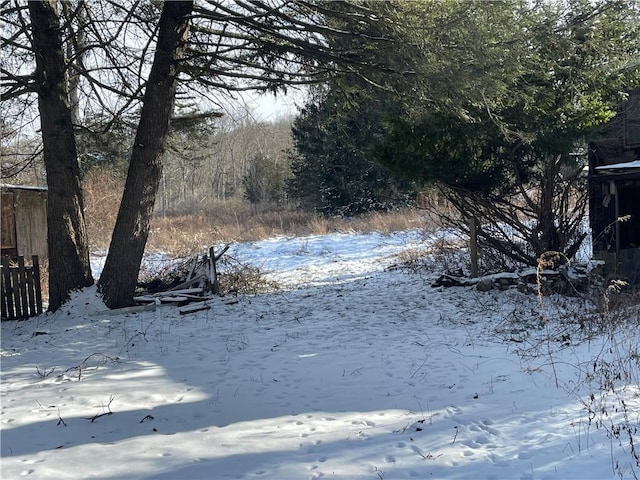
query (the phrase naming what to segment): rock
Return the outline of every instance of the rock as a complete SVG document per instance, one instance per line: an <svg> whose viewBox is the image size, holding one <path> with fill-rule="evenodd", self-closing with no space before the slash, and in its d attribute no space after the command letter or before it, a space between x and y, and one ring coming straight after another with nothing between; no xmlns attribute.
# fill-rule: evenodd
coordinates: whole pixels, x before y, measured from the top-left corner
<svg viewBox="0 0 640 480"><path fill-rule="evenodd" d="M484 292L486 292L494 288L494 284L492 280L484 278L485 279L482 279L477 283L475 288L479 291Z"/></svg>

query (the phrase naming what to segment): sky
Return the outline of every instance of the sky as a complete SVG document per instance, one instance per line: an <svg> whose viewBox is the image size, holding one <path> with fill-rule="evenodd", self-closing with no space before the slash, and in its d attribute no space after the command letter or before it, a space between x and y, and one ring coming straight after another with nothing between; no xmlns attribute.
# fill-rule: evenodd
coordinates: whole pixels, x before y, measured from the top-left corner
<svg viewBox="0 0 640 480"><path fill-rule="evenodd" d="M629 454L628 439L607 436L607 429L625 424L619 408L623 399L630 411L630 423L637 426L639 409L638 368L624 364L638 349L640 329L620 326L604 335L585 335L579 326L607 316L594 314L592 298L550 296L542 298L513 289L480 292L473 287L431 287L446 264L430 253L441 234L416 230L391 234L340 234L277 238L234 245L228 254L258 268L280 288L262 294L215 297L205 301L206 310L182 315L178 306L157 305L138 313L108 312L93 287L77 293L60 311L21 322L1 322L0 478L65 479L384 479L589 480L633 478L640 470ZM616 396L601 389L603 365L611 372L628 371L615 382ZM421 253L420 268L402 268L399 259ZM637 310L618 310L618 314L637 316ZM100 258L94 258L94 270L100 270Z"/></svg>
<svg viewBox="0 0 640 480"><path fill-rule="evenodd" d="M304 90L289 89L287 93L279 92L276 96L270 93L260 94L256 92L241 92L234 94L235 100L227 99L228 105L227 113L232 116L237 115L242 117L248 114L252 115L257 121L263 121L268 122L275 121L282 117L295 116L304 102L305 94Z"/></svg>

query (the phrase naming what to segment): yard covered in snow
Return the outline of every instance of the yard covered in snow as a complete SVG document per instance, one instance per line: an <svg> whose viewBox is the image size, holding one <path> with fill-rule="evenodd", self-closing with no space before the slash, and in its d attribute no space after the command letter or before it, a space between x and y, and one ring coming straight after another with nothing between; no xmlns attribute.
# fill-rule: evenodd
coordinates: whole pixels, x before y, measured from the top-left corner
<svg viewBox="0 0 640 480"><path fill-rule="evenodd" d="M433 240L415 231L386 236L349 234L277 239L236 245L230 253L258 267L282 289L273 293L215 298L210 310L180 316L176 307L160 306L155 311L115 315L106 313L93 288L79 293L60 311L26 321L2 323L1 448L1 478L68 479L214 479L237 478L294 479L582 479L636 478L640 471L630 452L630 438L624 428L616 439L616 426L639 426L638 345L637 310L618 310L617 316L635 318L635 327L623 322L607 335L585 335L595 317L586 315L594 298L548 296L544 300L515 290L480 292L471 287L431 288L440 271L387 268L398 262L397 254L409 248L426 248ZM601 389L608 374L617 394Z"/></svg>

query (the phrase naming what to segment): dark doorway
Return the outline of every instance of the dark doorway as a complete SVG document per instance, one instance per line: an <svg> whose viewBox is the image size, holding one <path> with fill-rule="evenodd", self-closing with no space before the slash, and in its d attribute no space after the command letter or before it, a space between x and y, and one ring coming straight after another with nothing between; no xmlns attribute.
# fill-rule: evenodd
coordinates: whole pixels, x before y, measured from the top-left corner
<svg viewBox="0 0 640 480"><path fill-rule="evenodd" d="M619 248L624 249L640 247L640 184L629 184L618 186L618 213L620 221L619 226Z"/></svg>

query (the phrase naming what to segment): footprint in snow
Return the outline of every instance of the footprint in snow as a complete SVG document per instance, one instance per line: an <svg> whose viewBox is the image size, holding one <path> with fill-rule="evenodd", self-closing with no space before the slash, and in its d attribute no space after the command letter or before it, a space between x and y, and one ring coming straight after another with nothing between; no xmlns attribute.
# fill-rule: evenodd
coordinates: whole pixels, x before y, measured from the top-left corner
<svg viewBox="0 0 640 480"><path fill-rule="evenodd" d="M495 466L500 467L507 467L509 466L509 462L503 459L504 458L499 455L494 453L490 453L486 456Z"/></svg>
<svg viewBox="0 0 640 480"><path fill-rule="evenodd" d="M520 452L517 457L518 459L523 460L527 460L531 458L532 457L532 453L527 451L523 451L525 452Z"/></svg>
<svg viewBox="0 0 640 480"><path fill-rule="evenodd" d="M477 437L475 441L477 444L490 446L491 444L491 442L489 438L485 435L481 435Z"/></svg>

